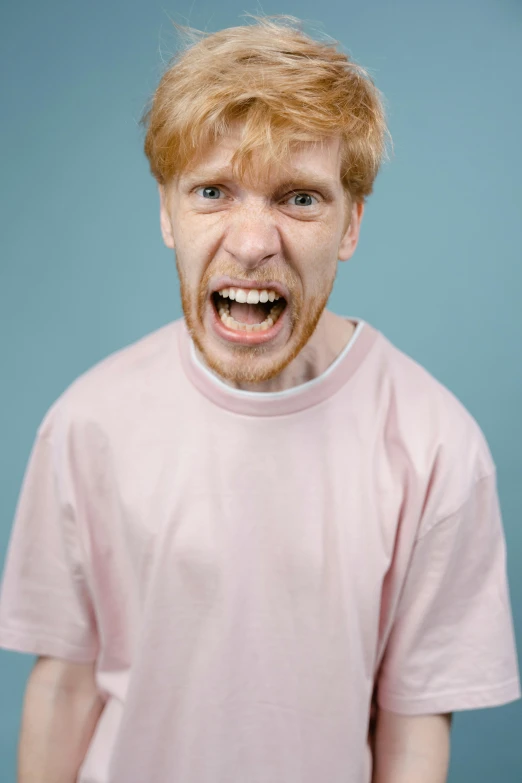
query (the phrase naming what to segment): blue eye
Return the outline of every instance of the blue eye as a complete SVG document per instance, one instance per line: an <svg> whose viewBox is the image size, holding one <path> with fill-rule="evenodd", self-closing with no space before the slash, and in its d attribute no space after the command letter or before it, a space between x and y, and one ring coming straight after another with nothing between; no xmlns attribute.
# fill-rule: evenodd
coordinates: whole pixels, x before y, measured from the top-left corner
<svg viewBox="0 0 522 783"><path fill-rule="evenodd" d="M214 186L207 186L209 187L200 188L199 190L202 194L204 198L216 200L220 198L221 193L220 189Z"/></svg>
<svg viewBox="0 0 522 783"><path fill-rule="evenodd" d="M314 197L307 193L296 193L292 195L290 200L295 199L294 205L307 207L313 205L313 201Z"/></svg>

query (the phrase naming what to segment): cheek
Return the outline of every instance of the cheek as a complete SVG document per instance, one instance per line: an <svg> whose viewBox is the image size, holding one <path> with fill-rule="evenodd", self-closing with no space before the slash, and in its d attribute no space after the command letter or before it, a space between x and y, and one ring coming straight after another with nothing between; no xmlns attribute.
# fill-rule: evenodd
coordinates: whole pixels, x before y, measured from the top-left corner
<svg viewBox="0 0 522 783"><path fill-rule="evenodd" d="M176 248L185 268L190 271L191 276L196 277L201 276L201 272L211 261L215 255L219 246L222 230L217 219L211 219L215 216L205 216L205 221L198 220L200 216L189 214L180 217L176 227Z"/></svg>
<svg viewBox="0 0 522 783"><path fill-rule="evenodd" d="M339 244L337 237L333 232L331 227L320 226L320 230L300 233L293 246L296 260L303 274L309 279L315 279L319 281L330 280L329 270L335 270L338 260L337 256Z"/></svg>
<svg viewBox="0 0 522 783"><path fill-rule="evenodd" d="M333 215L314 222L303 222L297 225L292 232L292 243L294 247L298 247L300 251L308 256L315 255L325 256L334 255L337 251L341 229L337 216Z"/></svg>
<svg viewBox="0 0 522 783"><path fill-rule="evenodd" d="M197 281L201 278L202 271L205 266L205 260L208 256L208 250L206 246L204 234L191 233L193 234L184 233L184 235L177 240L175 249L177 264L183 271L186 280Z"/></svg>

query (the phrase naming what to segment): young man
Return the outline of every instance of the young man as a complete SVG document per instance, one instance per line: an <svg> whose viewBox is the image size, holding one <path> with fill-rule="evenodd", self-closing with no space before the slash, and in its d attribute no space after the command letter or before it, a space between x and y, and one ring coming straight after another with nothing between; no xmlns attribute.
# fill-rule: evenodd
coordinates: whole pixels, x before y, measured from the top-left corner
<svg viewBox="0 0 522 783"><path fill-rule="evenodd" d="M493 459L478 424L446 388L363 319L342 317L326 310L338 263L355 253L363 211L385 149L386 126L379 94L366 73L332 45L313 41L291 25L268 20L202 37L165 72L147 115L146 153L159 186L162 232L166 245L176 251L184 316L101 362L72 384L49 410L39 429L24 481L6 563L0 606L0 645L39 656L27 687L19 748L19 780L25 783L320 783L443 783L448 765L451 712L503 704L519 698L520 691L506 574L505 547Z"/></svg>

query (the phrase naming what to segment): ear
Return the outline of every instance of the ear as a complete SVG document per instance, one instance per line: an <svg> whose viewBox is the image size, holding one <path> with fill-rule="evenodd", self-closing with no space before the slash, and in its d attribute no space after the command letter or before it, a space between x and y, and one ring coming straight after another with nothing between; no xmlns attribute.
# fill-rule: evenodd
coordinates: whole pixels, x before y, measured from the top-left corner
<svg viewBox="0 0 522 783"><path fill-rule="evenodd" d="M341 240L339 247L338 257L340 261L346 261L350 259L355 251L358 242L361 224L364 211L364 203L360 202L354 202L351 207L351 212L349 224Z"/></svg>
<svg viewBox="0 0 522 783"><path fill-rule="evenodd" d="M158 189L160 198L160 223L163 240L166 246L171 249L175 248L170 214L168 202L168 195L164 185L158 185Z"/></svg>

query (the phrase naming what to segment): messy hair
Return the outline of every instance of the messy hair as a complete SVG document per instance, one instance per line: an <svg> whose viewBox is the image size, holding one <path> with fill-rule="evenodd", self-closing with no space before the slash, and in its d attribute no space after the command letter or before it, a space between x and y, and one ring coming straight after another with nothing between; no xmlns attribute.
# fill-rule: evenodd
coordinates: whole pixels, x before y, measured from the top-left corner
<svg viewBox="0 0 522 783"><path fill-rule="evenodd" d="M372 191L374 181L386 152L386 141L389 136L381 94L366 71L340 50L334 40L318 41L303 32L297 19L286 16L253 17L254 23L206 34L187 28L180 28L190 41L170 62L140 121L146 128L144 150L157 183L165 184L191 166L206 149L230 132L232 123L241 122L241 141L231 161L234 170L241 178L253 173L254 155L257 172L274 164L283 165L290 152L303 142L320 142L335 136L341 138L341 182L354 201L363 202Z"/></svg>

